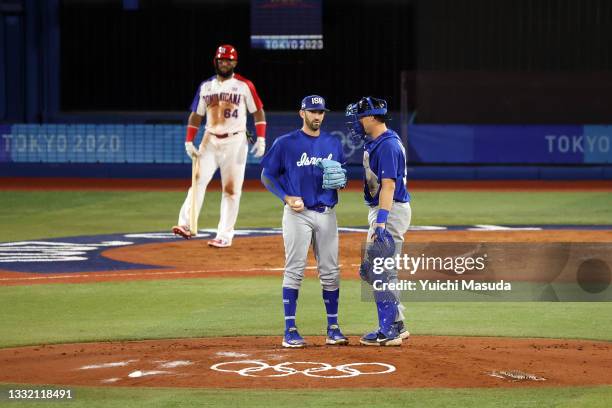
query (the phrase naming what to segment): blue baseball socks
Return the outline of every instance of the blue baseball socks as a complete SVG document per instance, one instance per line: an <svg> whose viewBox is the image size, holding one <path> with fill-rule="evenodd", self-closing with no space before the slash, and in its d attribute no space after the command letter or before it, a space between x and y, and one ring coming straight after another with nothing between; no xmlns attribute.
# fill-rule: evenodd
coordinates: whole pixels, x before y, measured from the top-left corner
<svg viewBox="0 0 612 408"><path fill-rule="evenodd" d="M298 296L299 290L290 288L284 287L282 288L285 322L286 330L292 327L296 327L295 318L297 303Z"/></svg>
<svg viewBox="0 0 612 408"><path fill-rule="evenodd" d="M327 318L328 326L338 324L338 309L339 289L337 289L332 291L322 290L322 295L326 310L327 314Z"/></svg>

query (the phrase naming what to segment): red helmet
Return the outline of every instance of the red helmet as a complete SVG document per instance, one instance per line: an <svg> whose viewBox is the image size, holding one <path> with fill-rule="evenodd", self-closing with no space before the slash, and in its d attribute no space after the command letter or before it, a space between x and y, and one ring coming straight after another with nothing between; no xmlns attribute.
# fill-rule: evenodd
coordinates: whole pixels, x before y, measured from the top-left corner
<svg viewBox="0 0 612 408"><path fill-rule="evenodd" d="M233 61L237 61L238 59L238 54L236 50L232 45L226 44L224 45L220 45L217 49L213 60L222 59L228 59Z"/></svg>

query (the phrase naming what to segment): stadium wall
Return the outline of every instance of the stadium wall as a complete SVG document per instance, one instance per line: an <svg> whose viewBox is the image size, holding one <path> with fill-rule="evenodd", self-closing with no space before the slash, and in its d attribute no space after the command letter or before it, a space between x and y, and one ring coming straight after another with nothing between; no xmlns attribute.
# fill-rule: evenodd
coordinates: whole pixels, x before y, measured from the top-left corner
<svg viewBox="0 0 612 408"><path fill-rule="evenodd" d="M612 125L441 125L409 124L408 129L407 150L410 178L423 179L612 179ZM66 177L77 174L82 177L143 177L166 178L184 177L189 174L189 160L183 148L184 124L121 124L113 123L95 124L77 123L73 124L17 124L0 126L0 168L3 176L49 176ZM326 119L325 129L341 139L352 179L361 177L362 142L355 144L346 133L343 113L330 113ZM277 137L299 127L301 123L295 113L273 113L268 115L269 129L269 145ZM249 154L247 178L259 178L259 161ZM391 120L391 128L398 122Z"/></svg>

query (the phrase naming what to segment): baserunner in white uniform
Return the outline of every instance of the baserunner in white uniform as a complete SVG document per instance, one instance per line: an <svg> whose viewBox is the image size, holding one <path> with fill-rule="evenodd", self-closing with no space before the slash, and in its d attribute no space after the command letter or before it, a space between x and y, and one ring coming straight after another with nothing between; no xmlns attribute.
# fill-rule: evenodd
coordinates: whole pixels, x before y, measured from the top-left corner
<svg viewBox="0 0 612 408"><path fill-rule="evenodd" d="M248 145L246 135L247 112L254 116L257 139L251 151L255 157L262 157L265 151L265 140L266 122L262 103L252 82L234 72L238 58L237 52L232 45L221 45L217 50L213 59L216 75L201 83L197 90L191 108L187 130L185 145L186 151L189 156L199 155L199 175L196 198L197 214L199 214L203 203L206 188L218 168L220 168L222 187L222 195L219 222L216 237L208 242L210 246L222 248L231 246L234 233L234 227L238 214L247 156ZM171 230L176 234L188 239L192 237L189 222L192 189L190 189L179 213L178 224ZM207 117L204 136L198 150L192 144L205 115Z"/></svg>
<svg viewBox="0 0 612 408"><path fill-rule="evenodd" d="M341 167L344 157L340 140L329 133L319 130L327 110L323 98L316 95L304 97L299 113L303 121L303 128L277 138L263 160L262 183L284 203L282 225L286 259L282 290L286 330L281 345L291 348L305 347L305 342L298 332L296 324L297 299L304 275L309 248L312 246L316 260L327 317L327 335L326 344L338 345L348 343L348 339L341 333L338 323L339 280L338 251L338 230L334 207L338 201L337 189L345 186L346 180L345 170Z"/></svg>

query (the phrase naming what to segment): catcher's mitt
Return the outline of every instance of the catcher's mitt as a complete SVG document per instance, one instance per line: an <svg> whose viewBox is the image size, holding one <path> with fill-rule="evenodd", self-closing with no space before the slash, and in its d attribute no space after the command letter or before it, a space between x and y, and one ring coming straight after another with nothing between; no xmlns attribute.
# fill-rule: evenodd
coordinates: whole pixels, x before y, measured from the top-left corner
<svg viewBox="0 0 612 408"><path fill-rule="evenodd" d="M378 256L383 257L392 257L395 252L395 243L393 238L391 234L384 228L379 226L375 230L373 243L375 244L374 246L378 252Z"/></svg>
<svg viewBox="0 0 612 408"><path fill-rule="evenodd" d="M373 270L373 265L370 259L366 256L363 260L360 265L359 273L362 280L370 284L372 284L374 280L373 277L374 277Z"/></svg>
<svg viewBox="0 0 612 408"><path fill-rule="evenodd" d="M394 257L395 251L395 243L390 233L384 228L378 226L375 230L373 242L368 243L364 257L364 258L360 266L360 275L361 279L371 284L372 284L375 279L380 279L384 280L388 278L387 274L382 271L374 271L374 265L378 265L380 268L381 262L374 259L378 258L382 259Z"/></svg>

